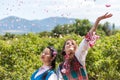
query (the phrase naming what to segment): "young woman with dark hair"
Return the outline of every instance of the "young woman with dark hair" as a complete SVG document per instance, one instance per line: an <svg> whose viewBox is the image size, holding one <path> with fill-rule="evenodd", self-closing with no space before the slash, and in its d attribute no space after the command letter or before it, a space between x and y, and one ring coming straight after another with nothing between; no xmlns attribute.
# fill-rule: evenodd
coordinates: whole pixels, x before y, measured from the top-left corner
<svg viewBox="0 0 120 80"><path fill-rule="evenodd" d="M41 54L41 57L40 57L43 64L42 67L41 67L32 74L31 79L32 80L54 80L52 79L57 80L57 77L55 72L54 71L55 67L55 63L57 52L53 47L49 46L46 48L45 48Z"/></svg>

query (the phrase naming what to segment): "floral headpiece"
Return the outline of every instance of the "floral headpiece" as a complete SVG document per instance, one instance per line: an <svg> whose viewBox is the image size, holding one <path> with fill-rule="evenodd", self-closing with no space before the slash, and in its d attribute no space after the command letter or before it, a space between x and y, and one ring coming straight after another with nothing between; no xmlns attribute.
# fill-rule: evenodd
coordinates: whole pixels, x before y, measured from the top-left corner
<svg viewBox="0 0 120 80"><path fill-rule="evenodd" d="M52 55L56 56L57 55L57 51L52 47L50 46L46 47L49 48Z"/></svg>

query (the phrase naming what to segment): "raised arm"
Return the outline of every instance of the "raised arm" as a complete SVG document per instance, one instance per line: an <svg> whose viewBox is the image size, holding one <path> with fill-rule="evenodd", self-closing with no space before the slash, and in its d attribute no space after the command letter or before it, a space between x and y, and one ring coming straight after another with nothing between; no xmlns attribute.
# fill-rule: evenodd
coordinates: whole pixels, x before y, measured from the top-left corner
<svg viewBox="0 0 120 80"><path fill-rule="evenodd" d="M103 15L98 17L95 22L95 23L92 28L91 28L89 32L91 33L95 32L97 28L100 21L104 19L112 17L112 14L107 12L107 13Z"/></svg>
<svg viewBox="0 0 120 80"><path fill-rule="evenodd" d="M107 13L97 18L94 25L93 26L90 30L89 33L85 36L85 40L84 38L81 43L80 43L78 48L75 54L75 55L80 63L83 65L85 65L85 61L88 51L89 47L92 47L95 43L95 42L97 39L99 37L92 32L95 32L97 28L100 21L104 19L112 17L112 14L109 14Z"/></svg>

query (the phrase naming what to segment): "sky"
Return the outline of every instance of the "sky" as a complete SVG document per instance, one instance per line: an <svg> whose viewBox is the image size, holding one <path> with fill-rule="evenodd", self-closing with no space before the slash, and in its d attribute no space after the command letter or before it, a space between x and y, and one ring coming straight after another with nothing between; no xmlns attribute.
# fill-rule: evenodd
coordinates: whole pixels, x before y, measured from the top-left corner
<svg viewBox="0 0 120 80"><path fill-rule="evenodd" d="M50 17L64 17L71 18L84 19L88 19L94 23L97 17L102 15L106 13L107 12L111 13L114 15L110 18L102 21L100 22L103 23L107 21L111 23L111 24L115 23L116 26L120 26L120 0L0 0L0 20L9 16L16 16L22 18L24 18L30 20L39 20Z"/></svg>

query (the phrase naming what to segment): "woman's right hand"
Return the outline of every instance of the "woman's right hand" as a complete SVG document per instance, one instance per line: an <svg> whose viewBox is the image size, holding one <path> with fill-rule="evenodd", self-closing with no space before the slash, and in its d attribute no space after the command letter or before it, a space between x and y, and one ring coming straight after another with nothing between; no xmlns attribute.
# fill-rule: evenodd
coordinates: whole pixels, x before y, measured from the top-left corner
<svg viewBox="0 0 120 80"><path fill-rule="evenodd" d="M98 18L99 21L104 19L109 18L113 16L112 14L107 12L107 13L99 17Z"/></svg>

